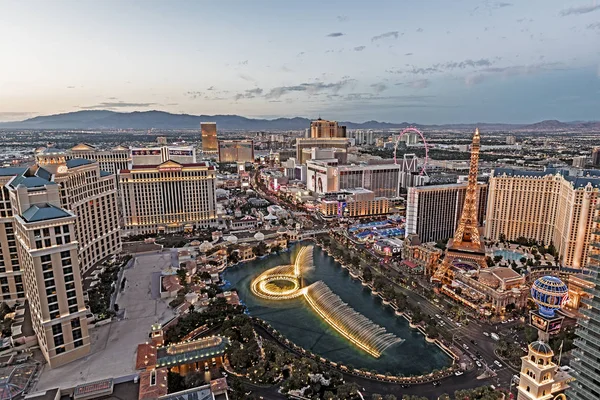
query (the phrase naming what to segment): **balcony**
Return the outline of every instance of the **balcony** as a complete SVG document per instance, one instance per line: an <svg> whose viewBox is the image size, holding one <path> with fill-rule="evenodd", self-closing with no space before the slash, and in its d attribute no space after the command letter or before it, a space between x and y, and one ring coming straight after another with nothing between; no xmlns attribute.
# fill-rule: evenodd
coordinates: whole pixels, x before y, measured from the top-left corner
<svg viewBox="0 0 600 400"><path fill-rule="evenodd" d="M600 363L592 360L589 356L584 355L581 351L575 350L573 350L573 355L578 358L582 360L578 361L574 361L577 362L585 361L585 363L590 365L594 367L595 368L600 369Z"/></svg>
<svg viewBox="0 0 600 400"><path fill-rule="evenodd" d="M586 342L581 339L575 339L574 342L579 349L580 349L587 354L591 354L592 356L600 358L600 351L598 350L594 347L589 346Z"/></svg>
<svg viewBox="0 0 600 400"><path fill-rule="evenodd" d="M579 328L576 332L576 333L580 338L592 343L598 346L600 346L600 338L597 338L592 335L585 329Z"/></svg>
<svg viewBox="0 0 600 400"><path fill-rule="evenodd" d="M584 291L589 294L593 295L595 297L600 298L600 290L599 290L595 287L593 288L585 288Z"/></svg>
<svg viewBox="0 0 600 400"><path fill-rule="evenodd" d="M593 370L579 361L572 360L571 364L578 373L576 379L587 386L587 388L593 388L595 391L600 392L600 386L588 377L596 377L597 373Z"/></svg>

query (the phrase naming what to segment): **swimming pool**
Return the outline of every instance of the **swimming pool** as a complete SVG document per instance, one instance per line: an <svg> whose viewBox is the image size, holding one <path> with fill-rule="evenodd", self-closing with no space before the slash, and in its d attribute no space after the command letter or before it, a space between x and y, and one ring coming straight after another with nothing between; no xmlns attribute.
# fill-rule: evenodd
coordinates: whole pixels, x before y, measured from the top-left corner
<svg viewBox="0 0 600 400"><path fill-rule="evenodd" d="M500 249L493 252L494 256L502 256L503 260L514 261L512 260L517 261L525 255L519 252L504 249Z"/></svg>

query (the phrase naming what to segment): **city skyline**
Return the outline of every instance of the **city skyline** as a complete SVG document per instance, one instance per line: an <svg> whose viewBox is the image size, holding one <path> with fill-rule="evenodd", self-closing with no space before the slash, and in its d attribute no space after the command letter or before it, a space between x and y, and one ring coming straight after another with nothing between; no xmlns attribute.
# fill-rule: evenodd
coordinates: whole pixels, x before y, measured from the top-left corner
<svg viewBox="0 0 600 400"><path fill-rule="evenodd" d="M58 3L1 1L0 34L13 39L0 44L0 49L10 61L0 66L0 121L22 120L29 117L88 109L108 109L125 112L157 109L175 113L204 114L235 114L258 118L305 116L311 118L321 115L338 120L417 121L424 124L478 122L529 123L549 119L568 121L597 119L600 106L600 53L595 46L600 36L600 1L577 1L567 5L557 1L506 2L496 1L462 1L449 10L437 1L407 5L381 1L365 9L360 2L296 3L246 2L211 3L118 2L84 3L66 1Z"/></svg>

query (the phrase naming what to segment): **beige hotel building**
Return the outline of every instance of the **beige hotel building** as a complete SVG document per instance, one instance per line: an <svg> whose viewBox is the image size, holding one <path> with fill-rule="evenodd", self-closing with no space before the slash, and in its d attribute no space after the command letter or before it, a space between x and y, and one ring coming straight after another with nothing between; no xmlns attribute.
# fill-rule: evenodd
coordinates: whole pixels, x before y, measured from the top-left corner
<svg viewBox="0 0 600 400"><path fill-rule="evenodd" d="M496 169L490 178L489 185L489 195L486 214L485 237L494 240L499 240L501 234L508 240L514 240L520 237L532 238L546 245L553 243L560 254L559 260L562 265L574 268L582 268L587 265L589 244L591 239L595 206L598 202L600 187L600 173L596 171L583 171L584 176L569 176L566 171L551 169L544 171L526 171L510 169Z"/></svg>
<svg viewBox="0 0 600 400"><path fill-rule="evenodd" d="M212 226L217 223L216 202L216 170L207 163L189 164L181 164L175 161L169 160L157 165L134 165L130 170L122 170L119 175L119 189L121 193L124 223L124 233L133 235L163 232L178 232Z"/></svg>
<svg viewBox="0 0 600 400"><path fill-rule="evenodd" d="M27 169L0 169L2 188L2 225L0 242L5 273L0 278L10 276L8 287L10 297L20 298L18 287L22 283L31 314L32 323L41 351L52 369L89 354L90 344L82 286L82 274L103 259L120 252L121 244L117 213L115 176L100 169L98 163L83 159L66 160L64 155L58 154L44 165L36 165ZM13 262L15 243L18 257L18 265ZM8 203L11 208L10 213L6 212ZM6 260L12 260L9 269ZM13 284L17 293L13 296Z"/></svg>

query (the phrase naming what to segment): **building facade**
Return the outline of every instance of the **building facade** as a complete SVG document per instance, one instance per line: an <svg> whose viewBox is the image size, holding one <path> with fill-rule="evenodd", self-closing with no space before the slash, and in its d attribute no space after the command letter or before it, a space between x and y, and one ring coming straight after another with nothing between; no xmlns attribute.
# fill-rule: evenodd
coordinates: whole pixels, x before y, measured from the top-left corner
<svg viewBox="0 0 600 400"><path fill-rule="evenodd" d="M218 140L219 148L219 162L254 162L254 145L252 140Z"/></svg>
<svg viewBox="0 0 600 400"><path fill-rule="evenodd" d="M600 269L600 205L597 205L594 218L593 237L589 252L589 263L587 267L589 274L586 280L594 286L585 289L589 297L580 299L583 303L579 311L583 315L579 318L576 333L577 337L574 342L576 349L572 350L573 357L570 364L574 370L575 382L571 383L571 387L567 394L569 399L578 400L588 400L597 399L600 395L600 377L598 373L600 353L600 279L599 275Z"/></svg>
<svg viewBox="0 0 600 400"><path fill-rule="evenodd" d="M21 300L25 298L23 279L20 260L19 259L17 241L15 234L15 224L9 190L5 185L16 176L20 176L26 172L27 168L0 168L0 294L2 301L13 305L17 300Z"/></svg>
<svg viewBox="0 0 600 400"><path fill-rule="evenodd" d="M69 174L68 169L79 169L75 166L60 165L55 174L42 167L33 167L12 179L6 186L9 192L14 219L14 230L26 294L31 313L32 324L42 353L52 368L65 364L88 354L90 350L90 339L88 333L85 304L83 295L81 274L89 262L113 254L120 245L119 231L117 226L114 246L96 247L94 240L87 240L80 229L83 216L66 209L65 205L76 205L77 199L70 202L66 197L73 194L67 184L56 175ZM106 238L112 234L103 231L109 224L95 223L86 227L90 232L94 224L98 236ZM99 171L98 164L85 160L95 167L96 176L88 175L91 187L98 187ZM84 259L92 248L106 252ZM90 195L85 190L85 184L80 182L80 196ZM80 171L75 171L80 179L84 179ZM115 215L116 210L102 210ZM114 175L111 182L114 188Z"/></svg>
<svg viewBox="0 0 600 400"><path fill-rule="evenodd" d="M130 148L131 160L131 165L122 169L128 169L132 166L151 165L149 166L161 164L169 159L182 164L191 164L196 163L196 150L194 146L163 146L159 147Z"/></svg>
<svg viewBox="0 0 600 400"><path fill-rule="evenodd" d="M328 148L332 148L341 149L347 151L349 143L348 139L344 138L296 138L296 158L300 164L305 164L310 158L310 154L303 151L305 149L320 148L318 149Z"/></svg>
<svg viewBox="0 0 600 400"><path fill-rule="evenodd" d="M178 232L197 228L213 226L217 221L216 204L216 176L214 168L206 163L190 164L183 165L171 160L155 166L135 166L131 169L122 171L119 177L119 187L123 204L124 230L126 234L143 234L161 232Z"/></svg>
<svg viewBox="0 0 600 400"><path fill-rule="evenodd" d="M340 126L337 121L333 121L323 120L319 118L319 119L311 122L310 133L310 138L346 138L346 126Z"/></svg>
<svg viewBox="0 0 600 400"><path fill-rule="evenodd" d="M67 160L83 158L92 161L97 161L100 169L115 175L122 169L126 169L130 167L131 163L131 154L128 148L121 146L117 146L111 149L101 149L85 143L81 143L67 150L63 150L52 148L48 148L36 153L36 162L42 165L63 164Z"/></svg>
<svg viewBox="0 0 600 400"><path fill-rule="evenodd" d="M588 171L588 177L572 177L565 171L551 170L543 171L524 171L508 169L496 169L489 180L489 196L486 214L485 236L492 240L499 240L501 235L508 240L515 240L520 237L531 238L545 245L554 244L560 255L560 264L574 268L582 268L586 265L593 224L594 209L597 203L600 189L600 174L592 177L593 171Z"/></svg>
<svg viewBox="0 0 600 400"><path fill-rule="evenodd" d="M215 122L202 122L201 125L202 149L203 153L218 153L217 126Z"/></svg>
<svg viewBox="0 0 600 400"><path fill-rule="evenodd" d="M369 190L359 188L357 189L348 189L341 192L329 193L319 200L319 212L326 218L344 217L347 218L357 218L384 215L389 213L389 199L382 197L375 197L375 193Z"/></svg>
<svg viewBox="0 0 600 400"><path fill-rule="evenodd" d="M457 227L464 204L467 186L466 182L456 184L438 185L415 187L408 187L406 216L407 220L406 226L407 234L418 234L422 242L429 242L443 240L452 237ZM477 210L478 226L483 226L487 201L487 185L481 183L477 184L478 193L478 206Z"/></svg>
<svg viewBox="0 0 600 400"><path fill-rule="evenodd" d="M98 162L100 169L115 175L122 169L128 169L131 163L131 155L128 148L121 146L117 146L111 149L105 150L97 148L88 144L81 143L75 146L67 152L67 159L80 158Z"/></svg>
<svg viewBox="0 0 600 400"><path fill-rule="evenodd" d="M336 192L356 188L362 188L372 191L378 197L394 198L399 196L401 167L400 165L392 164L368 165L338 165L336 158L328 160L312 160L307 162L307 189L310 191L320 195L330 192Z"/></svg>

